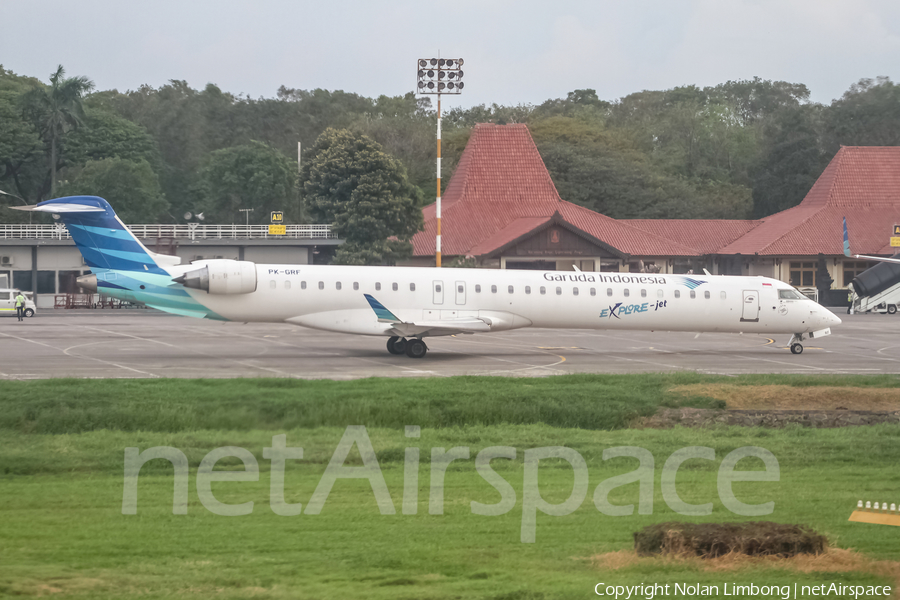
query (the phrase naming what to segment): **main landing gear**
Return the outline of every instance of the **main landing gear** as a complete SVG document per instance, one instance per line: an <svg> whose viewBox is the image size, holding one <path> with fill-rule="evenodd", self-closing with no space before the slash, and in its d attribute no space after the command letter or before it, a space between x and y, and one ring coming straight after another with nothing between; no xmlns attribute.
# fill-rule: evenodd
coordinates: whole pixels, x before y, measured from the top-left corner
<svg viewBox="0 0 900 600"><path fill-rule="evenodd" d="M803 347L800 342L804 339L802 334L794 334L789 342L789 345L792 353L798 355L803 352Z"/></svg>
<svg viewBox="0 0 900 600"><path fill-rule="evenodd" d="M396 355L405 354L412 358L423 358L426 354L428 349L424 341L418 338L413 338L409 339L393 336L387 342L387 350L392 354Z"/></svg>

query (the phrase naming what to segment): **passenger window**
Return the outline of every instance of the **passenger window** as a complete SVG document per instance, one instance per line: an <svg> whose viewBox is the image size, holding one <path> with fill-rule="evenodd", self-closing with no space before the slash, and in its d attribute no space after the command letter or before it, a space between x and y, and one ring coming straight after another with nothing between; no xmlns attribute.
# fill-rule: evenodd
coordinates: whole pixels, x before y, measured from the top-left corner
<svg viewBox="0 0 900 600"><path fill-rule="evenodd" d="M641 297L645 297L647 296L647 292L646 289L641 289Z"/></svg>
<svg viewBox="0 0 900 600"><path fill-rule="evenodd" d="M696 292L693 290L691 290L690 293L690 297L691 299L695 299L696 297Z"/></svg>
<svg viewBox="0 0 900 600"><path fill-rule="evenodd" d="M398 291L398 285L395 281L395 283L392 283L392 291Z"/></svg>
<svg viewBox="0 0 900 600"><path fill-rule="evenodd" d="M415 283L410 283L409 288L411 292L414 292L416 288Z"/></svg>
<svg viewBox="0 0 900 600"><path fill-rule="evenodd" d="M579 289L578 287L574 287L573 290L573 295L577 296L578 294L579 296Z"/></svg>
<svg viewBox="0 0 900 600"><path fill-rule="evenodd" d="M301 281L300 287L304 290L307 288L307 284L306 281Z"/></svg>
<svg viewBox="0 0 900 600"><path fill-rule="evenodd" d="M289 280L284 282L284 288L286 289L290 289L291 287L291 283Z"/></svg>
<svg viewBox="0 0 900 600"><path fill-rule="evenodd" d="M525 286L525 294L527 295L531 293L531 289L530 286Z"/></svg>
<svg viewBox="0 0 900 600"><path fill-rule="evenodd" d="M663 298L664 296L664 292L662 289L658 289L657 292L657 297L659 298Z"/></svg>
<svg viewBox="0 0 900 600"><path fill-rule="evenodd" d="M592 288L594 287L590 288L590 295L592 296L596 296L596 288Z"/></svg>
<svg viewBox="0 0 900 600"><path fill-rule="evenodd" d="M464 287L463 285L459 285L458 284L457 291L459 294L463 294L464 292Z"/></svg>
<svg viewBox="0 0 900 600"><path fill-rule="evenodd" d="M324 288L324 283L325 282L322 281L318 282L318 288L321 290L325 289Z"/></svg>
<svg viewBox="0 0 900 600"><path fill-rule="evenodd" d="M9 299L9 293L4 293L0 292L0 300ZM272 280L271 282L270 280L270 288L274 289L278 286L277 285L276 281Z"/></svg>
<svg viewBox="0 0 900 600"><path fill-rule="evenodd" d="M491 288L491 292L493 293L497 293L497 287L496 285L492 285Z"/></svg>
<svg viewBox="0 0 900 600"><path fill-rule="evenodd" d="M514 292L514 286L510 286L512 285L508 286L508 292L509 294L513 294Z"/></svg>
<svg viewBox="0 0 900 600"><path fill-rule="evenodd" d="M630 290L626 288L626 289L623 290L623 293L625 297L629 297L630 293Z"/></svg>
<svg viewBox="0 0 900 600"><path fill-rule="evenodd" d="M720 298L724 300L726 299L726 293L725 291L721 291L720 294Z"/></svg>
<svg viewBox="0 0 900 600"><path fill-rule="evenodd" d="M561 295L562 293L562 289L561 287L557 287L556 289L556 293L557 295Z"/></svg>
<svg viewBox="0 0 900 600"><path fill-rule="evenodd" d="M381 286L380 282L376 282L375 285L375 289L376 291L380 291L381 290Z"/></svg>
<svg viewBox="0 0 900 600"><path fill-rule="evenodd" d="M607 291L607 296L611 296L610 297L613 295L613 291L612 288L608 288Z"/></svg>
<svg viewBox="0 0 900 600"><path fill-rule="evenodd" d="M680 298L680 290L675 290L674 292L674 296L676 299Z"/></svg>
<svg viewBox="0 0 900 600"><path fill-rule="evenodd" d="M475 292L477 293L481 293L481 288L480 284L476 284L475 287Z"/></svg>
<svg viewBox="0 0 900 600"><path fill-rule="evenodd" d="M439 285L435 285L435 292L440 293L441 293L442 289L442 286L438 284Z"/></svg>
<svg viewBox="0 0 900 600"><path fill-rule="evenodd" d="M336 282L336 290L341 290L342 286L341 282Z"/></svg>
<svg viewBox="0 0 900 600"><path fill-rule="evenodd" d="M353 290L355 291L359 289L359 284L358 282L354 282L353 285Z"/></svg>
<svg viewBox="0 0 900 600"><path fill-rule="evenodd" d="M545 295L546 293L546 288L543 286L541 286L539 290L539 291L541 295Z"/></svg>
<svg viewBox="0 0 900 600"><path fill-rule="evenodd" d="M710 293L709 291L705 291L704 294L704 298L706 299L710 299Z"/></svg>

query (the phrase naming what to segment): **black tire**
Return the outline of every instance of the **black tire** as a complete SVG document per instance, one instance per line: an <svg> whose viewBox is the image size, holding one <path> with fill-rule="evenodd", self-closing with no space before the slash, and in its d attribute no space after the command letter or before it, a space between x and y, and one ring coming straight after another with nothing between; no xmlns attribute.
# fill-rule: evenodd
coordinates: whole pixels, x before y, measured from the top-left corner
<svg viewBox="0 0 900 600"><path fill-rule="evenodd" d="M803 352L803 348L802 344L798 343L795 342L795 343L791 345L791 352L794 354L798 355L802 353Z"/></svg>
<svg viewBox="0 0 900 600"><path fill-rule="evenodd" d="M400 355L405 353L406 349L406 339L396 336L391 336L387 342L387 349L391 354L396 355Z"/></svg>
<svg viewBox="0 0 900 600"><path fill-rule="evenodd" d="M407 340L405 352L411 358L423 358L427 352L427 347L422 339L413 339Z"/></svg>
<svg viewBox="0 0 900 600"><path fill-rule="evenodd" d="M34 316L35 312L33 309L28 308L24 310L24 316L29 318Z"/></svg>
<svg viewBox="0 0 900 600"><path fill-rule="evenodd" d="M887 307L887 313L892 315L897 313L897 306L894 304L889 304Z"/></svg>

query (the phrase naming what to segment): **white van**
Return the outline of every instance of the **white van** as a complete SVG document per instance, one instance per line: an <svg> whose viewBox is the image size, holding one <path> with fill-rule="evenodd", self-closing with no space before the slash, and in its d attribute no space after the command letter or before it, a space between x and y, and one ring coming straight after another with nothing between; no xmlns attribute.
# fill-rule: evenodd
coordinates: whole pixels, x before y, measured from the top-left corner
<svg viewBox="0 0 900 600"><path fill-rule="evenodd" d="M15 297L20 291L16 289L0 289L0 316L16 316L16 306ZM22 292L26 299L24 315L27 317L33 317L36 312L36 306L33 300L33 292Z"/></svg>

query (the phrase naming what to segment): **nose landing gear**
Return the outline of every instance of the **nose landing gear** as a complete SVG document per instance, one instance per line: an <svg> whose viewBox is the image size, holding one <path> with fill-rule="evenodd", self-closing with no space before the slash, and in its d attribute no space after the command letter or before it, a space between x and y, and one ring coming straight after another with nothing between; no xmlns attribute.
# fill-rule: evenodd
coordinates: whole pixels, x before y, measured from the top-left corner
<svg viewBox="0 0 900 600"><path fill-rule="evenodd" d="M803 347L800 342L804 339L802 334L793 334L791 339L789 342L790 349L793 354L798 355L803 352Z"/></svg>
<svg viewBox="0 0 900 600"><path fill-rule="evenodd" d="M424 341L418 338L408 339L394 336L389 338L387 344L387 348L390 353L396 355L405 354L412 358L423 358L426 354L428 349Z"/></svg>

